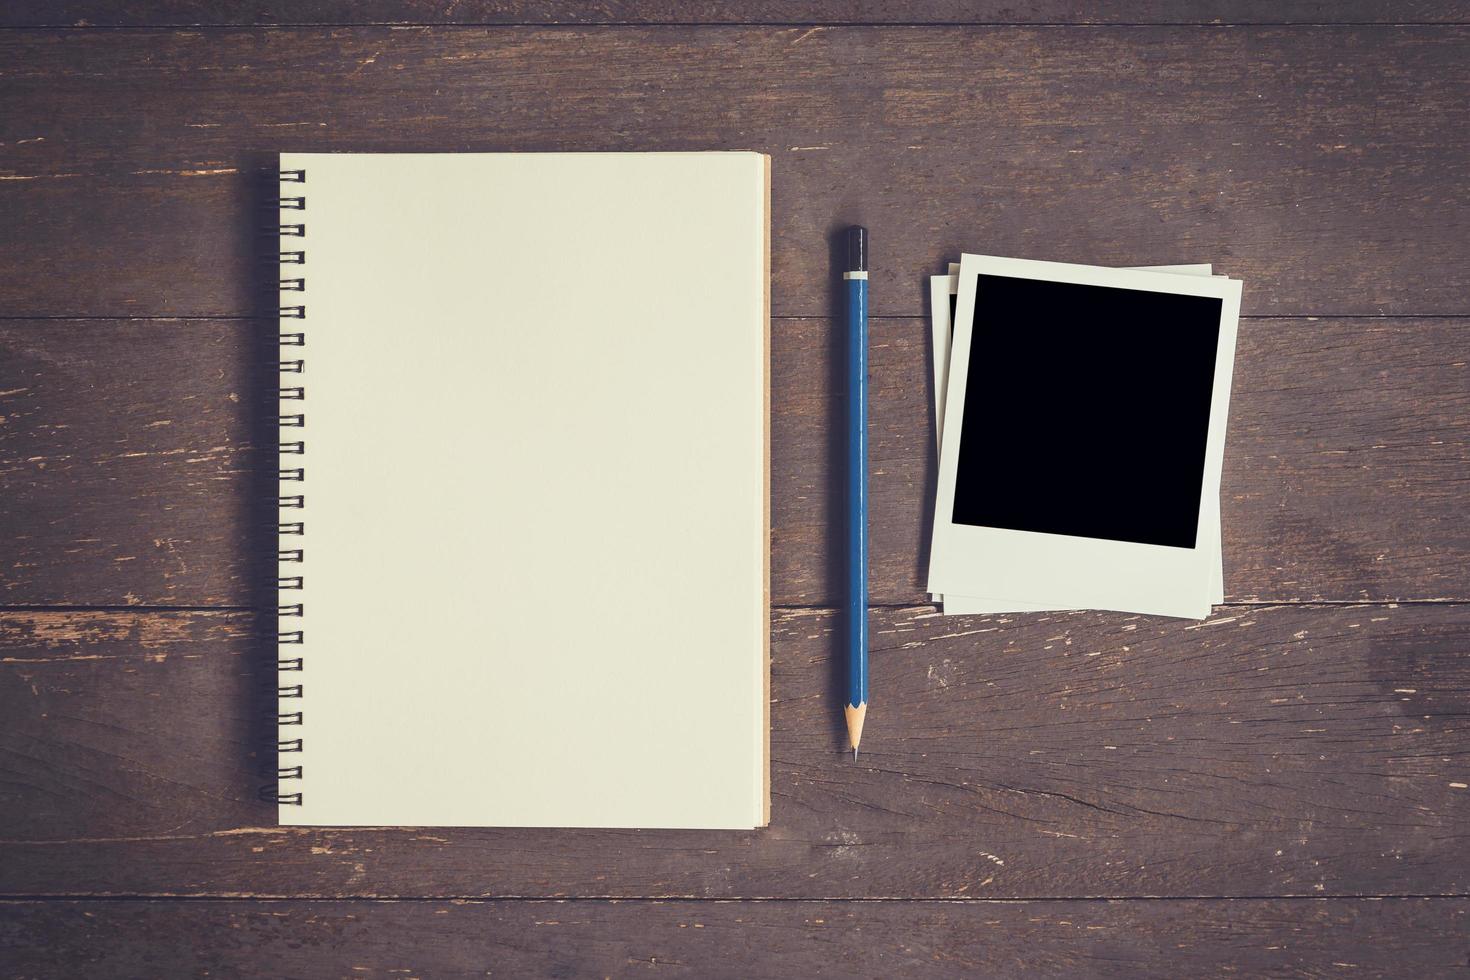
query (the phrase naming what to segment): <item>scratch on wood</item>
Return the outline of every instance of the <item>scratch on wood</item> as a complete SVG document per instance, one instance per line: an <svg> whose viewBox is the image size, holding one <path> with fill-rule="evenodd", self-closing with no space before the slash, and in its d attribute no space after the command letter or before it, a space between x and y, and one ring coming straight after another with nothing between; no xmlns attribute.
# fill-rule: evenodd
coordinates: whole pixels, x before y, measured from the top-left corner
<svg viewBox="0 0 1470 980"><path fill-rule="evenodd" d="M215 168L211 169L148 169L132 171L132 175L204 176L237 174L241 172L236 168Z"/></svg>
<svg viewBox="0 0 1470 980"><path fill-rule="evenodd" d="M0 664L47 664L61 662L84 661L95 661L117 659L113 656L94 654L80 654L68 656L35 658L15 657L0 657Z"/></svg>
<svg viewBox="0 0 1470 980"><path fill-rule="evenodd" d="M357 75L368 66L375 63L382 53L382 49L378 49L369 57L360 61L357 67L350 73L349 77Z"/></svg>

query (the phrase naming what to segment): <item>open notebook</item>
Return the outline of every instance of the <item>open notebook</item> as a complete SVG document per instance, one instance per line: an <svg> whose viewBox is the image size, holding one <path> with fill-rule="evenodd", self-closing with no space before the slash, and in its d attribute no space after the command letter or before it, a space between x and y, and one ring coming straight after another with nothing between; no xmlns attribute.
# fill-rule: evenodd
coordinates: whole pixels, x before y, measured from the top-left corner
<svg viewBox="0 0 1470 980"><path fill-rule="evenodd" d="M282 154L281 171L280 823L284 824L751 828L768 823L768 514L769 158L755 153L640 154Z"/></svg>

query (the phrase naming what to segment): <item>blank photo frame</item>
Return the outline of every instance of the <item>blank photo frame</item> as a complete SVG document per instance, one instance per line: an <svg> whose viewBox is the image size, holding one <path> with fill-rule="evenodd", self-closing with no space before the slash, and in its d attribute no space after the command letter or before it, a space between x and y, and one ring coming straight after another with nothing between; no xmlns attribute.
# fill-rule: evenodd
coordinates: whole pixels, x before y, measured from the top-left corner
<svg viewBox="0 0 1470 980"><path fill-rule="evenodd" d="M1198 618L1208 615L1211 596L1209 563L1219 552L1203 545L1205 501L1218 493L1241 285L1226 279L967 255L961 258L953 345L948 376L929 582L930 591L1065 608L1099 608Z"/></svg>
<svg viewBox="0 0 1470 980"><path fill-rule="evenodd" d="M958 285L959 262L949 263L946 275L930 277L931 318L936 448L943 428L943 412ZM1043 603L1023 603L954 594L932 594L931 599L943 604L944 614L989 614L1052 610L1053 606ZM1216 551L1216 558L1211 565L1211 605L1224 602L1223 560L1220 554L1220 525L1219 496L1207 500L1203 518L1208 525L1201 544ZM1154 266L1135 266L1130 268L1184 275L1209 276L1214 271L1209 263Z"/></svg>

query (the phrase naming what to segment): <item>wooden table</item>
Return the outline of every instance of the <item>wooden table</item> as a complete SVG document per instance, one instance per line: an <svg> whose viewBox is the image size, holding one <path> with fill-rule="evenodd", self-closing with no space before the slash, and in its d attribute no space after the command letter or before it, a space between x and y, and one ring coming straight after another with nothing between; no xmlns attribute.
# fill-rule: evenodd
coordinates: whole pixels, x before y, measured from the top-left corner
<svg viewBox="0 0 1470 980"><path fill-rule="evenodd" d="M1470 924L1470 5L1446 2L1127 2L1079 13L1061 1L598 3L573 11L546 0L102 4L21 0L0 10L0 968L13 975L773 975L1444 975L1467 968ZM755 148L773 155L773 824L758 833L280 828L257 794L272 708L274 324L255 264L272 153L295 150L673 150ZM1209 261L1247 283L1222 499L1228 603L1204 624L1096 612L938 618L921 588L934 469L924 277L964 249L1115 265ZM873 229L873 708L859 766L842 757L834 615L840 432L828 233L851 220ZM571 610L527 608L551 629Z"/></svg>

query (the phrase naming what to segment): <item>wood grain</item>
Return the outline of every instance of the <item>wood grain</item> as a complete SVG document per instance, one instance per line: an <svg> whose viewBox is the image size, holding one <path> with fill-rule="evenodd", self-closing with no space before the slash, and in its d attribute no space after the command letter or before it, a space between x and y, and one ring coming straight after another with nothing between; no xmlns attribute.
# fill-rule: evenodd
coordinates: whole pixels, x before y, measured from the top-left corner
<svg viewBox="0 0 1470 980"><path fill-rule="evenodd" d="M1470 920L1470 901L1463 899L1383 900L955 903L467 902L0 902L0 943L16 977L85 976L96 978L155 976L460 976L822 978L861 975L901 978L973 976L1037 977L1328 976L1434 978L1461 974L1467 963L1462 937Z"/></svg>
<svg viewBox="0 0 1470 980"><path fill-rule="evenodd" d="M852 24L1196 24L1200 25L1325 23L1344 24L1466 23L1470 17L1464 4L1447 0L1416 0L1396 3L1380 0L1230 0L1195 0L1187 4L1162 0L1141 0L1085 5L1056 0L907 0L903 4L876 0L608 0L579 4L542 0L258 0L247 5L211 0L153 0L149 2L106 3L95 0L13 0L0 10L0 26L142 27L151 26L434 24Z"/></svg>
<svg viewBox="0 0 1470 980"><path fill-rule="evenodd" d="M7 488L0 500L0 602L7 604L274 605L275 342L273 324L263 321L45 321L0 321L0 472ZM1242 326L1224 476L1223 510L1228 597L1233 601L1470 599L1470 408L1463 321L1443 319L1246 320ZM826 320L777 320L773 333L773 597L781 605L833 605L839 593L840 526L833 475L841 472L841 420L834 348L841 332ZM920 319L873 321L871 421L872 596L877 603L922 602L934 461L927 325Z"/></svg>
<svg viewBox="0 0 1470 980"><path fill-rule="evenodd" d="M10 31L0 34L0 73L6 100L0 157L0 312L9 315L237 315L254 310L247 257L259 217L249 171L279 150L618 150L759 149L773 154L773 311L780 316L830 313L830 233L853 220L872 229L874 313L922 315L923 278L962 250L1112 264L1209 261L1246 281L1246 314L1469 314L1470 281L1470 29L1456 27L1202 28L506 28Z"/></svg>
<svg viewBox="0 0 1470 980"><path fill-rule="evenodd" d="M1470 605L1245 608L1201 625L1098 612L942 619L926 607L874 612L872 703L859 766L847 760L834 694L840 662L832 612L791 610L773 617L772 826L750 833L409 828L330 829L274 827L274 809L255 799L271 738L274 653L268 625L245 613L11 612L0 615L0 784L0 895L82 895L360 897L1031 898L1035 897L1463 895L1470 886L1470 656Z"/></svg>
<svg viewBox="0 0 1470 980"><path fill-rule="evenodd" d="M828 235L851 220L875 233L873 464L875 599L920 600L932 462L923 277L962 249L1116 264L1210 260L1247 284L1243 325L1223 496L1228 590L1235 605L1201 626L1099 613L940 619L926 606L874 610L874 704L861 767L842 759L832 612L791 608L774 614L773 826L751 834L392 828L281 830L258 795L272 737L273 623L246 610L0 609L0 896L0 973L20 976L597 974L958 976L1462 975L1470 882L1470 603L1467 479L1466 299L1470 289L1470 32L1463 2L1138 0L1106 5L978 0L736 2L477 0L17 2L0 7L0 323L0 604L270 606L273 332L256 260L271 187L258 176L277 150L763 149L775 157L773 304L775 323L774 580L777 602L803 607L833 602L831 492L836 444Z"/></svg>
<svg viewBox="0 0 1470 980"><path fill-rule="evenodd" d="M0 498L0 594L5 602L108 605L220 603L274 607L278 346L274 322L0 321L0 473L7 490Z"/></svg>

